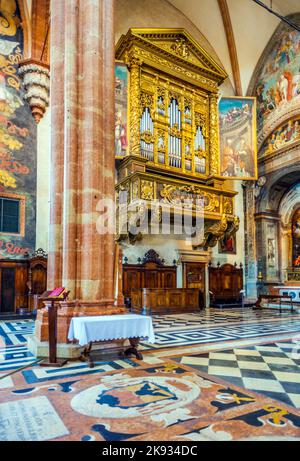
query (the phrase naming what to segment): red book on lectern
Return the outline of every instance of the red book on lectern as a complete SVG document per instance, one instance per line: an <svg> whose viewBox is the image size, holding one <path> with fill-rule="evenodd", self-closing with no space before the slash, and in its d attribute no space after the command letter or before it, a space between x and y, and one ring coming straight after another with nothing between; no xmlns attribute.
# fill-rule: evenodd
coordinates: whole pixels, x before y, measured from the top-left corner
<svg viewBox="0 0 300 461"><path fill-rule="evenodd" d="M61 296L65 290L65 288L63 287L59 287L61 288L57 288L52 291L48 296L50 298L56 298Z"/></svg>

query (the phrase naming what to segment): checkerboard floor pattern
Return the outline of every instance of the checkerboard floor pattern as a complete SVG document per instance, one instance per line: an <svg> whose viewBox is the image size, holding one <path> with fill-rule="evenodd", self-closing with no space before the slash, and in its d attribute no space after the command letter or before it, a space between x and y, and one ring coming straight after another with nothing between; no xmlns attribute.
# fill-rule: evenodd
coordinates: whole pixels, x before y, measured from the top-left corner
<svg viewBox="0 0 300 461"><path fill-rule="evenodd" d="M174 360L208 374L225 380L239 386L262 394L300 409L300 343L294 343L290 341L276 343L266 344L207 353L194 356L185 356Z"/></svg>

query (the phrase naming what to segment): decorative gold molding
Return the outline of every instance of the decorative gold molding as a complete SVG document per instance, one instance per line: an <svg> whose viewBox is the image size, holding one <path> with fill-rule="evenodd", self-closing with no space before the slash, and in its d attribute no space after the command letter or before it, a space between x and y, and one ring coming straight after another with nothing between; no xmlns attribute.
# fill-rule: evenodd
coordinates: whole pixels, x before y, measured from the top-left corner
<svg viewBox="0 0 300 461"><path fill-rule="evenodd" d="M219 128L219 122L218 103L218 99L217 95L210 95L210 133L209 137L210 151L210 175L220 175L220 151Z"/></svg>
<svg viewBox="0 0 300 461"><path fill-rule="evenodd" d="M147 52L144 57L152 59L157 55L163 56L160 61L162 65L169 67L169 63L174 63L174 70L179 72L189 78L192 72L197 82L197 74L203 74L207 76L209 80L214 80L217 84L221 84L227 77L227 75L223 68L199 45L187 31L181 28L175 29L164 29L146 28L140 29L134 28L129 30L126 35L122 35L116 47L116 58L121 59L125 52L129 50L134 45ZM184 71L184 67L190 71L190 75Z"/></svg>

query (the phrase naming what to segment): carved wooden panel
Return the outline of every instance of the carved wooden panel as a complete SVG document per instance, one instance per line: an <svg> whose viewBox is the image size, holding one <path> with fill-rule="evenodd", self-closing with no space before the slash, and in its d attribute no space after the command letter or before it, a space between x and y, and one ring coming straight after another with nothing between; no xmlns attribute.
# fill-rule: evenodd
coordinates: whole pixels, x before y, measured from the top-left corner
<svg viewBox="0 0 300 461"><path fill-rule="evenodd" d="M0 299L0 313L14 313L19 307L27 308L28 302L27 296L28 292L27 285L26 285L28 274L28 265L27 261L2 260L0 263L0 290L1 294Z"/></svg>
<svg viewBox="0 0 300 461"><path fill-rule="evenodd" d="M11 260L13 259L0 260L0 312L9 312L14 313L20 308L27 308L31 310L39 305L35 305L34 297L40 295L46 290L47 282L47 255L41 250L37 250L31 259L22 259ZM41 302L39 307L43 307Z"/></svg>
<svg viewBox="0 0 300 461"><path fill-rule="evenodd" d="M123 293L125 298L130 298L132 290L143 288L176 288L176 282L177 266L165 266L163 261L161 261L158 255L151 249L145 256L141 264L123 264Z"/></svg>
<svg viewBox="0 0 300 461"><path fill-rule="evenodd" d="M220 302L240 301L241 297L241 293L240 293L243 288L243 271L242 267L239 268L230 264L224 264L223 266L215 267L209 267L209 289L213 294L213 301Z"/></svg>
<svg viewBox="0 0 300 461"><path fill-rule="evenodd" d="M205 263L193 262L183 262L183 286L186 288L194 288L199 289L203 292L205 292Z"/></svg>
<svg viewBox="0 0 300 461"><path fill-rule="evenodd" d="M163 314L168 313L179 313L194 312L202 308L200 291L195 289L157 289L143 288L145 289L132 290L132 309L136 312L141 312L151 314L159 313Z"/></svg>

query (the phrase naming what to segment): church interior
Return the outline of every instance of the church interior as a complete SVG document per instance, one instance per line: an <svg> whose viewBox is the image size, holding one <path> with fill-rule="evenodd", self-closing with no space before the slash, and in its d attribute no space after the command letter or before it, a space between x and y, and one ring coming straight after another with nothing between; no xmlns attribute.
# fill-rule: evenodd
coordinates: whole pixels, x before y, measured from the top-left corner
<svg viewBox="0 0 300 461"><path fill-rule="evenodd" d="M0 0L0 441L96 441L107 442L300 441L300 4L297 0Z"/></svg>

